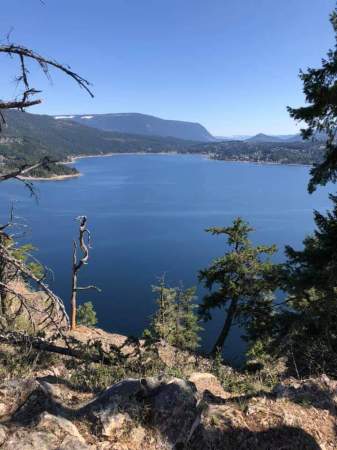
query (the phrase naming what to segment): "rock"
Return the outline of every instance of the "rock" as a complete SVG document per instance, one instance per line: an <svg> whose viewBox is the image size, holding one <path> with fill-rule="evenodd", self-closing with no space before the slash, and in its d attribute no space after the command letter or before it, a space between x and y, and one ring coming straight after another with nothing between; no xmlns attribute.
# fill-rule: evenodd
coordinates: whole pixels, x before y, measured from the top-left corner
<svg viewBox="0 0 337 450"><path fill-rule="evenodd" d="M166 382L150 378L139 380L129 379L115 385L106 390L93 401L84 407L81 412L91 417L96 418L97 424L101 430L102 436L113 438L127 435L131 436L133 431L135 438L132 449L138 442L144 434L141 428L137 430L135 423L145 426L153 427L173 445L184 441L188 435L197 414L197 406L196 390L193 384L180 379L172 379Z"/></svg>
<svg viewBox="0 0 337 450"><path fill-rule="evenodd" d="M78 437L70 436L66 436L65 438L59 446L54 450L89 450L93 449L93 447L86 444L86 443L79 441Z"/></svg>
<svg viewBox="0 0 337 450"><path fill-rule="evenodd" d="M21 429L11 435L9 439L5 442L1 448L1 450L52 450L57 448L58 442L57 438L51 433L28 430Z"/></svg>
<svg viewBox="0 0 337 450"><path fill-rule="evenodd" d="M134 450L142 450L143 448L143 442L146 436L146 430L141 426L137 426L130 431L129 435L129 439L130 447Z"/></svg>
<svg viewBox="0 0 337 450"><path fill-rule="evenodd" d="M7 435L7 428L5 426L1 425L0 426L0 446L5 442Z"/></svg>
<svg viewBox="0 0 337 450"><path fill-rule="evenodd" d="M56 437L60 438L64 438L66 436L76 437L77 442L81 443L85 443L85 441L74 424L68 420L62 417L53 415L46 412L41 414L40 419L37 425L37 429L43 431L47 431L53 433Z"/></svg>
<svg viewBox="0 0 337 450"><path fill-rule="evenodd" d="M126 409L135 402L135 397L142 397L145 393L146 387L141 380L133 379L126 379L108 388L94 400L81 409L81 413L90 413L95 415L106 408L124 411Z"/></svg>
<svg viewBox="0 0 337 450"><path fill-rule="evenodd" d="M193 385L183 380L177 379L173 379L166 383L157 388L154 396L149 398L151 405L151 425L157 429L173 446L185 442L197 414L197 400L195 395L196 391Z"/></svg>
<svg viewBox="0 0 337 450"><path fill-rule="evenodd" d="M2 418L2 417L7 415L9 408L9 406L4 403L0 403L0 418Z"/></svg>
<svg viewBox="0 0 337 450"><path fill-rule="evenodd" d="M113 410L108 409L99 414L99 418L102 427L101 432L102 436L107 437L112 437L116 438L119 437L126 431L127 423L131 423L130 417L127 413L123 414L121 413L117 413Z"/></svg>
<svg viewBox="0 0 337 450"><path fill-rule="evenodd" d="M281 383L274 388L273 392L278 398L282 398L297 402L303 402L324 410L335 411L337 406L337 382L328 378L326 375L321 375L320 377L301 380L297 380L290 378Z"/></svg>
<svg viewBox="0 0 337 450"><path fill-rule="evenodd" d="M0 387L0 419L4 418L11 415L19 408L24 404L33 391L39 388L39 383L34 379L28 379L26 380L12 380L4 382Z"/></svg>
<svg viewBox="0 0 337 450"><path fill-rule="evenodd" d="M198 393L202 396L206 390L215 396L220 397L226 399L231 397L230 393L224 391L222 387L220 382L213 374L204 372L193 372L188 380L194 384Z"/></svg>
<svg viewBox="0 0 337 450"><path fill-rule="evenodd" d="M96 450L111 450L112 446L110 441L102 441L104 442L99 442L96 446Z"/></svg>

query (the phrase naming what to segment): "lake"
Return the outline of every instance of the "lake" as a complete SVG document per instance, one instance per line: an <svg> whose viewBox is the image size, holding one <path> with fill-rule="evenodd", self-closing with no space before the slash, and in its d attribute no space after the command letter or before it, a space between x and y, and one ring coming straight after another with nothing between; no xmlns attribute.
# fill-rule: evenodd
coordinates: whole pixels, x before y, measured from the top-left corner
<svg viewBox="0 0 337 450"><path fill-rule="evenodd" d="M276 244L280 250L276 258L281 261L285 243L300 247L304 237L314 229L312 209L325 210L330 207L327 190L320 188L314 195L307 194L306 187L310 168L301 166L263 165L256 164L215 161L194 155L119 155L102 158L98 157L78 160L75 165L84 176L63 181L35 182L39 195L38 203L31 198L21 182L2 183L0 191L2 223L7 220L9 204L14 199L15 212L28 226L25 239L37 246L37 258L53 270L55 279L49 283L67 304L70 295L72 240L77 237L78 224L74 219L80 215L87 215L92 237L92 249L89 263L80 273L80 284L95 284L102 289L102 293L91 292L81 295L81 302L92 300L97 312L100 327L117 333L139 335L147 324L155 306L151 287L163 273L173 286L182 281L186 287L197 285L197 271L207 266L213 258L221 255L227 249L223 238L213 237L204 231L209 226L228 226L235 217L240 216L249 221L256 231L251 237L255 244ZM240 338L240 330L235 329L229 336L224 354L232 362L239 361L245 346ZM212 321L206 324L203 334L203 349L208 350L214 341L223 321L223 313L217 312ZM203 295L200 286L198 292Z"/></svg>

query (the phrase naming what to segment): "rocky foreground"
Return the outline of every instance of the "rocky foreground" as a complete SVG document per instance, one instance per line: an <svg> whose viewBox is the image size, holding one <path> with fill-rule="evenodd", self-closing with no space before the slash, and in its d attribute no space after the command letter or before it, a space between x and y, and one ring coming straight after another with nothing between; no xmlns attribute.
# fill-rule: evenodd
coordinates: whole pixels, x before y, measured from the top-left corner
<svg viewBox="0 0 337 450"><path fill-rule="evenodd" d="M225 392L216 377L209 373L192 373L188 379L151 377L142 379L126 379L113 385L97 395L80 391L62 376L62 368L47 369L34 378L5 380L0 387L0 450L102 450L193 449L197 450L218 449L337 449L336 420L337 383L324 376L320 378L302 381L289 380L279 385L269 394L242 395Z"/></svg>

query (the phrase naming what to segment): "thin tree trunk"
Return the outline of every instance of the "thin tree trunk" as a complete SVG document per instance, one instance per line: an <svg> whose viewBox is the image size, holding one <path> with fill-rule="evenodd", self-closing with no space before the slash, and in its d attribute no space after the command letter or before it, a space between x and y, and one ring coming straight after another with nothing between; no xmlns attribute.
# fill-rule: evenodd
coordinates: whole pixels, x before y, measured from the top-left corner
<svg viewBox="0 0 337 450"><path fill-rule="evenodd" d="M73 258L73 262L72 281L71 302L71 330L73 330L76 328L77 306L77 267L76 248L76 244L74 241Z"/></svg>
<svg viewBox="0 0 337 450"><path fill-rule="evenodd" d="M0 287L0 315L4 318L6 318L8 312L7 309L7 301L8 295L7 291L2 284ZM8 280L8 264L5 258L0 258L0 281L5 284L7 284ZM5 243L6 237L5 235L0 235L0 242L2 245L6 245Z"/></svg>
<svg viewBox="0 0 337 450"><path fill-rule="evenodd" d="M77 263L77 246L74 240L73 247L73 259L72 280L71 303L71 329L76 330L77 307L77 293L79 289L77 283L77 275L82 266L86 264L88 260L89 256L89 242L87 245L85 242L85 234L87 233L89 241L90 239L90 234L86 227L87 220L86 216L80 216L78 219L80 220L79 235L79 246L83 254Z"/></svg>
<svg viewBox="0 0 337 450"><path fill-rule="evenodd" d="M234 298L231 302L224 325L218 338L210 354L214 357L217 352L222 351L226 339L228 335L231 328L232 324L236 311L238 302L238 298Z"/></svg>

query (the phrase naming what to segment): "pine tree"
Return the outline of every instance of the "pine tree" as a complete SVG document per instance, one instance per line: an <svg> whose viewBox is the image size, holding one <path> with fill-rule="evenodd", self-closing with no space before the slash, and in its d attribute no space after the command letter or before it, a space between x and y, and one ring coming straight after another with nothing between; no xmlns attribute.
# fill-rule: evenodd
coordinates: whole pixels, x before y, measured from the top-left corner
<svg viewBox="0 0 337 450"><path fill-rule="evenodd" d="M199 272L199 279L209 291L205 296L199 310L202 317L206 320L211 320L211 310L215 308L222 308L227 307L225 317L224 325L212 350L213 355L222 350L234 322L247 327L256 334L256 324L261 320L267 321L271 313L272 298L270 294L276 289L277 267L268 259L268 255L275 254L276 246L260 246L254 247L248 239L248 235L253 229L242 218L237 218L230 227L219 228L215 227L205 230L213 235L227 236L229 251L223 256L214 260L209 267Z"/></svg>
<svg viewBox="0 0 337 450"><path fill-rule="evenodd" d="M315 165L311 170L311 177L308 188L309 192L313 192L319 184L324 185L329 181L337 182L337 146L336 139L337 101L337 7L329 18L335 32L335 48L328 51L326 59L323 59L321 68L315 69L310 67L306 72L300 71L300 78L303 82L303 90L306 101L309 105L297 108L287 108L290 114L295 120L307 123L307 128L301 130L303 138L308 139L317 135L321 137L326 137L326 150L322 163Z"/></svg>
<svg viewBox="0 0 337 450"><path fill-rule="evenodd" d="M200 339L199 334L202 329L200 325L198 316L196 312L197 306L195 303L196 295L196 288L192 287L185 290L182 288L177 289L176 318L175 345L176 346L183 349L194 350L198 348Z"/></svg>
<svg viewBox="0 0 337 450"><path fill-rule="evenodd" d="M313 235L307 237L303 242L304 246L303 250L298 251L289 246L286 249L287 261L285 267L285 282L283 288L289 293L286 302L286 307L276 318L276 331L277 339L298 366L297 370L302 370L308 373L315 370L337 371L337 245L337 196L329 195L333 203L333 209L324 215L316 211L314 213L314 218L317 228Z"/></svg>
<svg viewBox="0 0 337 450"><path fill-rule="evenodd" d="M149 331L151 336L154 340L159 340L161 339L173 345L175 332L177 324L176 321L176 305L177 293L175 289L167 287L166 286L164 278L162 278L159 285L152 287L153 292L157 294L158 296L156 300L157 306L157 310L152 320L151 326Z"/></svg>
<svg viewBox="0 0 337 450"><path fill-rule="evenodd" d="M195 298L196 289L195 287L184 290L182 287L178 288L167 287L163 278L158 286L153 286L153 291L159 295L156 300L158 308L152 319L150 328L144 331L144 336L153 341L163 340L172 345L184 350L195 350L199 345L200 338L198 334L202 329L199 324L199 319L196 311Z"/></svg>

